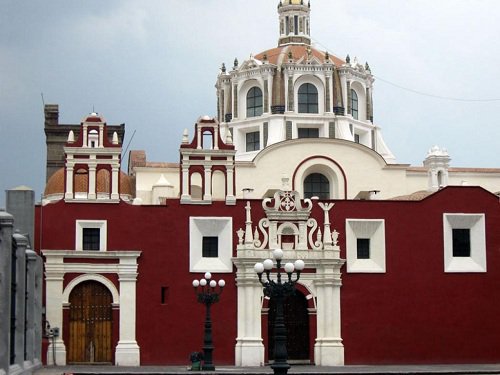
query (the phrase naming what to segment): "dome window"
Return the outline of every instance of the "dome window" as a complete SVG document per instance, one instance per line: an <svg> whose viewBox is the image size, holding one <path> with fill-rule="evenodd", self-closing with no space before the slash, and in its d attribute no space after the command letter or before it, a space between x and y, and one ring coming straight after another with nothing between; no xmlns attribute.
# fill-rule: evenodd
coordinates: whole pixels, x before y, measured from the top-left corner
<svg viewBox="0 0 500 375"><path fill-rule="evenodd" d="M89 131L88 140L88 147L93 148L99 147L98 146L99 136L97 130L94 129Z"/></svg>
<svg viewBox="0 0 500 375"><path fill-rule="evenodd" d="M359 118L358 105L358 96L355 90L351 89L351 109L352 115L354 119L358 119Z"/></svg>
<svg viewBox="0 0 500 375"><path fill-rule="evenodd" d="M298 94L298 109L299 113L318 113L318 91L314 84L306 83L299 87Z"/></svg>
<svg viewBox="0 0 500 375"><path fill-rule="evenodd" d="M247 117L254 117L262 115L263 111L263 97L261 89L257 87L253 87L248 91L246 100L247 106Z"/></svg>
<svg viewBox="0 0 500 375"><path fill-rule="evenodd" d="M304 181L304 198L318 197L320 199L330 199L330 184L328 178L322 174L318 173L312 173L307 176Z"/></svg>

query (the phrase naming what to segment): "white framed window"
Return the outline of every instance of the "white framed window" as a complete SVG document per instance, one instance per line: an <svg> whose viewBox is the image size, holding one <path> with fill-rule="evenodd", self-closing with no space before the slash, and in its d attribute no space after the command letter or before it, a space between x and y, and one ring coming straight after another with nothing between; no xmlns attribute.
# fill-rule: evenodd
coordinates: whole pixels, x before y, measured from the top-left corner
<svg viewBox="0 0 500 375"><path fill-rule="evenodd" d="M75 250L80 251L107 251L107 220L76 220L75 237Z"/></svg>
<svg viewBox="0 0 500 375"><path fill-rule="evenodd" d="M347 263L347 272L352 273L386 273L385 225L384 219L346 219L346 241Z"/></svg>
<svg viewBox="0 0 500 375"><path fill-rule="evenodd" d="M485 214L443 213L443 220L444 252L444 270L449 273L458 272L486 272L486 252L485 229Z"/></svg>
<svg viewBox="0 0 500 375"><path fill-rule="evenodd" d="M232 248L233 244L232 233L232 217L190 217L189 221L190 231L190 272L207 272L205 271L224 273L228 273L232 272Z"/></svg>

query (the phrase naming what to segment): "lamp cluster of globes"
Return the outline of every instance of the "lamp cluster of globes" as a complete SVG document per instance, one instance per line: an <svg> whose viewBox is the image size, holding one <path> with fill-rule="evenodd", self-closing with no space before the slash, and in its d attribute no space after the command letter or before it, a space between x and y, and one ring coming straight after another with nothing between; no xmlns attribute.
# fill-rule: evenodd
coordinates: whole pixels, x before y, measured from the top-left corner
<svg viewBox="0 0 500 375"><path fill-rule="evenodd" d="M284 265L284 269L287 274L291 274L295 271L300 272L304 269L305 265L304 261L299 259L294 262L295 263L288 262ZM261 274L265 271L269 272L274 268L274 263L272 259L267 259L261 262L255 264L254 269L256 273ZM273 250L273 258L280 262L283 257L283 250L278 248L278 249Z"/></svg>
<svg viewBox="0 0 500 375"><path fill-rule="evenodd" d="M203 279L199 280L193 280L192 284L194 288L198 288L200 286L205 288L208 284L211 288L215 288L218 284L222 289L225 285L225 281L222 279L218 281L218 283L214 280L211 280L212 276L210 272L206 272Z"/></svg>

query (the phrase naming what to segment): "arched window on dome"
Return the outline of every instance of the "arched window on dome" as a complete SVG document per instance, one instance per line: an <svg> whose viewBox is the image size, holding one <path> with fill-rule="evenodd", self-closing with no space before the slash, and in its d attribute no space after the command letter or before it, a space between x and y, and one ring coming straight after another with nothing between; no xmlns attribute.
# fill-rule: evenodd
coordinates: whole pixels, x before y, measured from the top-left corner
<svg viewBox="0 0 500 375"><path fill-rule="evenodd" d="M358 96L355 90L353 89L351 89L351 112L354 119L358 119L359 118L358 103Z"/></svg>
<svg viewBox="0 0 500 375"><path fill-rule="evenodd" d="M261 89L258 87L253 87L248 91L246 100L247 108L247 117L254 117L262 115L263 111L263 95Z"/></svg>
<svg viewBox="0 0 500 375"><path fill-rule="evenodd" d="M99 141L99 136L97 130L93 129L89 131L88 138L88 147L93 148L94 148L98 147Z"/></svg>
<svg viewBox="0 0 500 375"><path fill-rule="evenodd" d="M330 183L327 177L322 174L318 173L312 173L307 176L304 181L304 198L318 197L320 199L330 199Z"/></svg>
<svg viewBox="0 0 500 375"><path fill-rule="evenodd" d="M298 113L318 113L318 90L314 85L309 83L304 83L306 84L301 85L298 91Z"/></svg>

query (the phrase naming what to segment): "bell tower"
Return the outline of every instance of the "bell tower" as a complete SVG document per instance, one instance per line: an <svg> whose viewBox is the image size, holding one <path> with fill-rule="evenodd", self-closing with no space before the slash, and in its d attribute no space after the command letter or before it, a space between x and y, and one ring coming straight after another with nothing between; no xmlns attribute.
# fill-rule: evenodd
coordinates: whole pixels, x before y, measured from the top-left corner
<svg viewBox="0 0 500 375"><path fill-rule="evenodd" d="M305 4L305 0L280 0L278 5L279 21L279 28L280 36L278 46L289 44L311 44L310 33L310 4L309 0Z"/></svg>

